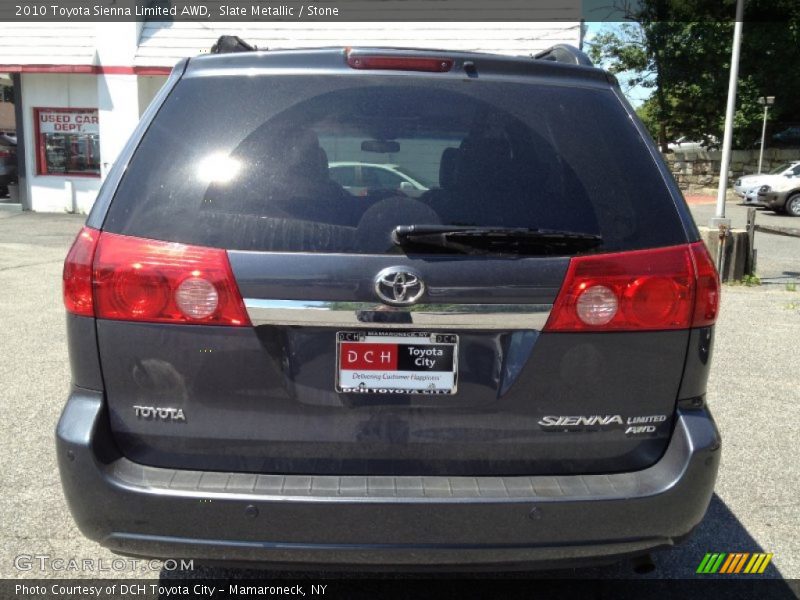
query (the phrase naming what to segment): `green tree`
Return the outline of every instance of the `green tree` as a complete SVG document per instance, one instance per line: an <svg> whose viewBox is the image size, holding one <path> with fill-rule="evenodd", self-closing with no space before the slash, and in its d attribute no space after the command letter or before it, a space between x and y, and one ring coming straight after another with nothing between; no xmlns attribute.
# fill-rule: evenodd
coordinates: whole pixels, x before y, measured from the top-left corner
<svg viewBox="0 0 800 600"><path fill-rule="evenodd" d="M659 122L656 115L655 99L652 96L642 103L642 105L636 108L636 112L654 140L657 140L659 131Z"/></svg>
<svg viewBox="0 0 800 600"><path fill-rule="evenodd" d="M707 15L696 12L697 8L673 2L668 13L664 11L664 2L657 0L642 0L635 11L626 11L627 23L609 23L588 43L590 56L613 73L625 75L620 79L625 83L653 89L653 94L639 112L663 149L667 141L685 135L697 139L712 135L720 138L723 130L733 32L733 22L709 19ZM734 145L748 147L760 136L762 113L757 97L764 95L776 95L777 101L770 120L787 123L800 121L800 78L793 74L800 62L800 4L794 0L750 0L746 5L734 134ZM733 2L719 3L721 13L733 14ZM658 20L664 15L670 20Z"/></svg>
<svg viewBox="0 0 800 600"><path fill-rule="evenodd" d="M588 43L589 54L592 59L616 75L625 75L623 82L628 87L640 87L654 90L647 108L651 133L664 150L668 141L676 137L674 111L675 99L673 95L674 82L683 80L690 66L672 59L679 54L684 23L652 20L649 14L640 14L638 22L610 24Z"/></svg>

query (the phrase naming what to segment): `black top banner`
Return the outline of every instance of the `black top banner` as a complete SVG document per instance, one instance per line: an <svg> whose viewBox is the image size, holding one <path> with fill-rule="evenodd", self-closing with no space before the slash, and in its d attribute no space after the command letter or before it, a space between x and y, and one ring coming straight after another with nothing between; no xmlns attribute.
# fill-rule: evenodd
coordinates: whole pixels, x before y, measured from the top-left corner
<svg viewBox="0 0 800 600"><path fill-rule="evenodd" d="M120 21L124 20L193 21L330 21L334 22L383 21L577 21L581 19L582 0L560 2L552 0L279 0L35 0L16 2L0 6L0 20L74 21Z"/></svg>
<svg viewBox="0 0 800 600"><path fill-rule="evenodd" d="M273 0L4 0L0 5L0 21L38 22L169 21L291 22L492 22L557 22L596 21L617 22L635 20L684 21L732 21L735 17L735 0L601 0ZM745 21L771 21L784 22L800 5L778 0L771 4L760 3L745 13Z"/></svg>

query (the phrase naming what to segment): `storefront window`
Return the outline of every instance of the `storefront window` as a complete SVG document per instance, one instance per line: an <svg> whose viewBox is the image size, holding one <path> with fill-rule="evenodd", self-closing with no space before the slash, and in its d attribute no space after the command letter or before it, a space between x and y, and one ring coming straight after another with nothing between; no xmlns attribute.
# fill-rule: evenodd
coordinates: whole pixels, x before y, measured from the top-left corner
<svg viewBox="0 0 800 600"><path fill-rule="evenodd" d="M37 133L37 157L38 175L62 175L100 177L100 159L98 113L97 109L34 108Z"/></svg>

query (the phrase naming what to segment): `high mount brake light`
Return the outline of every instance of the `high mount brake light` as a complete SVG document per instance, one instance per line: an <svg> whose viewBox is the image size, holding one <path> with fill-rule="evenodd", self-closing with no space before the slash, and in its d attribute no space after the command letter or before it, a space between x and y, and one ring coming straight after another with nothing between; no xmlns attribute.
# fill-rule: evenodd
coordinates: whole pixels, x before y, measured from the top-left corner
<svg viewBox="0 0 800 600"><path fill-rule="evenodd" d="M719 304L719 282L716 271L703 243L699 242L694 244L657 249L601 255L576 257L571 260L564 282L544 331L632 331L685 329L710 325L715 322Z"/></svg>
<svg viewBox="0 0 800 600"><path fill-rule="evenodd" d="M452 58L411 56L375 55L369 55L347 54L347 63L352 69L367 70L390 70L436 72L447 72L452 69L454 62Z"/></svg>
<svg viewBox="0 0 800 600"><path fill-rule="evenodd" d="M84 228L69 253L64 269L64 297L67 310L76 314L116 320L237 326L249 326L250 322L224 250L117 235Z"/></svg>

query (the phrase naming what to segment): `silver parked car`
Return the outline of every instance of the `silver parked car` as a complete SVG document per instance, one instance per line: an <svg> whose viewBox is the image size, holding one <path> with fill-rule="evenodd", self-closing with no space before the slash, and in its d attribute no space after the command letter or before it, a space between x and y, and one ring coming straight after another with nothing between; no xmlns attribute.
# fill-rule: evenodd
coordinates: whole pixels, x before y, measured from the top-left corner
<svg viewBox="0 0 800 600"><path fill-rule="evenodd" d="M763 199L759 199L759 191L762 186L768 185L774 187L780 187L784 179L788 178L792 178L800 176L800 160L795 160L781 165L767 173L756 174L743 176L736 180L734 186L734 191L736 195L743 199L744 204L764 205Z"/></svg>

